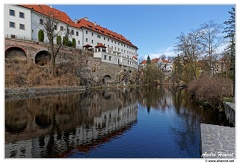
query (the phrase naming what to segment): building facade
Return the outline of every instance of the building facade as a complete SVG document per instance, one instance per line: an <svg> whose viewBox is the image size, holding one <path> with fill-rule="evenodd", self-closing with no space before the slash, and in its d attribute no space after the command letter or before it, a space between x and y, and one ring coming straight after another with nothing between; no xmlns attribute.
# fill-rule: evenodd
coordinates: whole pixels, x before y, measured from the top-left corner
<svg viewBox="0 0 240 163"><path fill-rule="evenodd" d="M138 56L137 52L138 48L122 35L112 31L93 22L89 21L87 17L76 20L73 21L66 13L46 5L12 5L4 4L4 27L5 37L9 37L19 39L25 39L29 40L38 41L38 34L39 30L44 30L44 26L49 16L52 20L56 20L56 24L54 25L55 33L62 38L68 34L68 38L71 42L74 38L76 42L76 48L83 49L87 47L87 51L88 50L94 51L94 57L100 58L102 62L121 65L125 66L129 66L138 69L137 56ZM44 42L48 42L48 39L46 33L44 33ZM57 38L54 41L55 45L57 42Z"/></svg>

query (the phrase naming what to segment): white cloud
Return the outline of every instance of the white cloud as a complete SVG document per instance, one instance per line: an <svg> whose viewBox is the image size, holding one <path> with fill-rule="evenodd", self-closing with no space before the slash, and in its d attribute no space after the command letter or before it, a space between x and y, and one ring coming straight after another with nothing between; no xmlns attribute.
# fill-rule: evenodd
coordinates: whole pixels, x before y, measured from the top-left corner
<svg viewBox="0 0 240 163"><path fill-rule="evenodd" d="M147 55L143 56L143 59L147 59L147 56L149 55L151 59L158 58L163 54L165 54L167 58L168 57L171 56L169 57L176 56L176 54L174 50L174 48L175 47L171 46L165 49L160 49L158 52L154 53L155 52L151 53L147 54Z"/></svg>

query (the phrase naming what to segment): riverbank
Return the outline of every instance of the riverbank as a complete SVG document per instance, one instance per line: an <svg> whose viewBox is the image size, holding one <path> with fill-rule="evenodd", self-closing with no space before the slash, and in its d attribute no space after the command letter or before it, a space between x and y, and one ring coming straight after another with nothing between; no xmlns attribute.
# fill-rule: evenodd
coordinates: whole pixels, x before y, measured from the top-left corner
<svg viewBox="0 0 240 163"><path fill-rule="evenodd" d="M201 139L202 153L201 157L204 158L235 158L235 145L235 127L222 126L209 124L204 124L202 123L200 127L201 127Z"/></svg>
<svg viewBox="0 0 240 163"><path fill-rule="evenodd" d="M50 86L52 87L38 87L20 88L5 88L5 97L6 99L11 98L26 98L38 96L49 95L59 94L64 93L75 92L79 92L84 91L86 90L86 86L68 86L54 87Z"/></svg>

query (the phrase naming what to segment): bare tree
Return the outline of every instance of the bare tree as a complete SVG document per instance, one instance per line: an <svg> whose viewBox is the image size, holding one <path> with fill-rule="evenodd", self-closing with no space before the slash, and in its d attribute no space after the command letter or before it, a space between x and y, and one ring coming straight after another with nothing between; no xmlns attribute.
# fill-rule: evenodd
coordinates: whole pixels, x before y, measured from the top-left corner
<svg viewBox="0 0 240 163"><path fill-rule="evenodd" d="M213 68L214 70L214 62L217 58L217 50L222 43L222 37L219 35L223 32L221 32L222 26L216 23L212 20L211 20L206 23L201 25L199 29L201 40L201 46L202 44L204 51L202 51L206 54L207 58L209 61L210 68Z"/></svg>
<svg viewBox="0 0 240 163"><path fill-rule="evenodd" d="M42 23L38 25L39 28L43 27L43 29L42 29L46 35L49 42L49 46L51 57L51 72L53 77L57 76L56 75L55 64L56 66L56 58L59 53L60 50L63 44L63 40L60 44L54 44L54 40L56 40L57 36L63 31L57 30L57 28L59 23L59 19L61 18L55 16L53 11L44 11L44 15L40 14L39 15L40 18L42 22L39 23ZM67 25L67 28L65 32L65 38L66 36L67 38L70 33Z"/></svg>
<svg viewBox="0 0 240 163"><path fill-rule="evenodd" d="M181 61L184 66L183 67L186 72L186 74L188 77L188 81L192 80L193 79L197 79L197 61L201 54L201 49L200 42L199 31L195 30L192 30L191 32L185 35L184 33L181 33L177 38L178 41L175 47L177 52L180 52L181 60L183 61ZM178 58L179 60L179 57Z"/></svg>

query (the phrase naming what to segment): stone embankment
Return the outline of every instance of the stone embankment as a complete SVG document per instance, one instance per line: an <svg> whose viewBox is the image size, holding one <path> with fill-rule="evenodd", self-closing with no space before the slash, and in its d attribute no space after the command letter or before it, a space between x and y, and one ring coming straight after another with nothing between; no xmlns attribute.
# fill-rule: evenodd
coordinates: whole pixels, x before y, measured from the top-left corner
<svg viewBox="0 0 240 163"><path fill-rule="evenodd" d="M235 127L235 103L229 102L223 102L224 107L224 111L227 119L229 122L230 123L234 125Z"/></svg>
<svg viewBox="0 0 240 163"><path fill-rule="evenodd" d="M235 146L236 148L235 139L235 127L221 126L209 124L201 124L201 141L202 139L201 145L202 149L202 153L201 157L204 158L235 158Z"/></svg>
<svg viewBox="0 0 240 163"><path fill-rule="evenodd" d="M74 86L72 87L51 87L33 88L16 88L10 89L12 88L6 88L5 91L5 97L6 99L17 98L26 98L38 96L52 95L56 94L67 93L81 92L86 90L86 86Z"/></svg>

